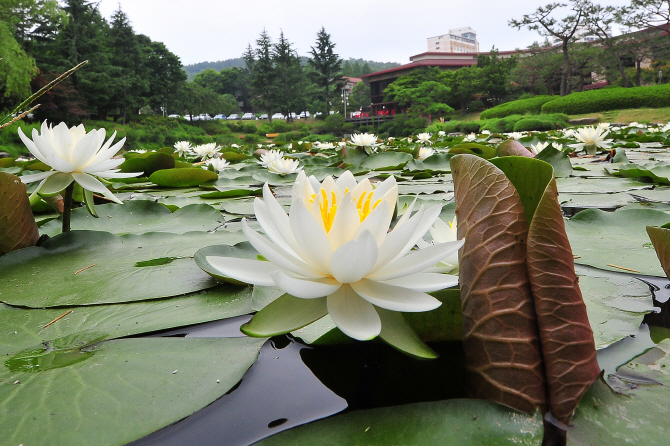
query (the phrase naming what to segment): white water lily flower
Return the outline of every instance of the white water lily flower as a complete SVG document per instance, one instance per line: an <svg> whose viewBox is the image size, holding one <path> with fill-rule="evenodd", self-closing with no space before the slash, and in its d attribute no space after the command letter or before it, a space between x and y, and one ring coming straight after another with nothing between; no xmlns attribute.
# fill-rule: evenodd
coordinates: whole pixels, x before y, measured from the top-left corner
<svg viewBox="0 0 670 446"><path fill-rule="evenodd" d="M524 134L520 132L513 132L507 134L511 140L512 139L517 140L524 137Z"/></svg>
<svg viewBox="0 0 670 446"><path fill-rule="evenodd" d="M483 130L482 129L481 134L487 135L489 135L492 133L488 130Z"/></svg>
<svg viewBox="0 0 670 446"><path fill-rule="evenodd" d="M124 158L112 159L125 143L125 137L112 146L116 132L105 142L106 133L105 129L93 130L87 133L83 125L70 128L63 122L53 128L43 121L40 132L33 128L31 141L19 127L18 133L21 139L28 149L37 159L51 167L51 171L21 176L21 181L26 184L37 181L41 181L36 190L46 193L56 193L66 188L74 181L87 190L103 194L107 198L117 203L121 203L96 177L105 179L137 177L141 172L129 173L122 173L116 168L124 162Z"/></svg>
<svg viewBox="0 0 670 446"><path fill-rule="evenodd" d="M204 159L211 158L217 156L218 152L221 147L215 143L207 143L209 144L204 144L193 147L193 153L198 157L204 160Z"/></svg>
<svg viewBox="0 0 670 446"><path fill-rule="evenodd" d="M431 148L427 147L420 147L418 153L417 159L420 160L424 160L431 156L435 153L435 150Z"/></svg>
<svg viewBox="0 0 670 446"><path fill-rule="evenodd" d="M393 230L389 230L398 195L398 188L393 175L374 188L367 178L358 183L351 172L346 171L336 180L329 176L321 183L301 172L294 183L292 204L287 215L266 184L263 189L263 200L257 198L254 203L255 216L268 238L259 235L243 221L242 230L250 242L267 261L209 256L205 260L223 275L243 282L263 286L274 286L289 294L301 299L323 299L334 323L348 336L361 340L368 340L380 335L382 324L377 308L402 312L428 311L438 307L441 302L426 293L457 285L458 277L424 271L458 250L463 241L439 244L414 252L412 248L439 216L441 205L425 210L422 206L413 216L411 207L400 219Z"/></svg>
<svg viewBox="0 0 670 446"><path fill-rule="evenodd" d="M575 137L576 133L573 129L565 129L563 132L563 134L566 138Z"/></svg>
<svg viewBox="0 0 670 446"><path fill-rule="evenodd" d="M578 150L584 149L589 154L596 154L597 148L610 149L608 144L612 140L605 140L605 138L610 131L605 131L599 127L584 127L578 129L574 136L581 142L580 143L568 145Z"/></svg>
<svg viewBox="0 0 670 446"><path fill-rule="evenodd" d="M175 143L173 147L174 147L176 151L178 156L182 157L186 154L191 153L192 148L190 142L186 141L179 141Z"/></svg>
<svg viewBox="0 0 670 446"><path fill-rule="evenodd" d="M431 139L430 141L431 135L430 133L421 133L416 136L417 137L417 141L422 144L432 144L432 143Z"/></svg>
<svg viewBox="0 0 670 446"><path fill-rule="evenodd" d="M563 144L554 142L552 142L552 148L553 146L556 150L561 151L563 150Z"/></svg>
<svg viewBox="0 0 670 446"><path fill-rule="evenodd" d="M432 238L432 242L427 242L422 239L417 240L417 245L420 249L424 249L435 244L453 242L457 241L457 218L455 215L451 222L446 223L441 219L439 217L429 231ZM455 252L446 258L432 267L430 271L442 273L450 272L456 269L459 265L458 258L458 253Z"/></svg>
<svg viewBox="0 0 670 446"><path fill-rule="evenodd" d="M267 167L270 172L282 175L290 174L299 172L303 169L299 165L299 161L286 158L280 158L282 159L275 160L269 163Z"/></svg>
<svg viewBox="0 0 670 446"><path fill-rule="evenodd" d="M670 123L666 124L661 130L661 132L666 132L670 131Z"/></svg>
<svg viewBox="0 0 670 446"><path fill-rule="evenodd" d="M284 156L284 152L277 150L269 150L269 151L261 155L259 161L257 161L261 166L266 167L272 162L282 159Z"/></svg>
<svg viewBox="0 0 670 446"><path fill-rule="evenodd" d="M476 140L477 138L477 136L473 133L470 134L465 136L463 140L464 141L471 142Z"/></svg>
<svg viewBox="0 0 670 446"><path fill-rule="evenodd" d="M438 135L439 137L443 137L446 136L446 132L444 131L438 131Z"/></svg>
<svg viewBox="0 0 670 446"><path fill-rule="evenodd" d="M331 150L335 148L335 147L333 143L320 143L320 145L318 147L319 149L324 150Z"/></svg>
<svg viewBox="0 0 670 446"><path fill-rule="evenodd" d="M379 144L377 141L378 139L376 135L372 134L365 133L363 134L353 134L350 140L350 144L359 147L363 147L366 153L370 154L376 151Z"/></svg>
<svg viewBox="0 0 670 446"><path fill-rule="evenodd" d="M642 129L647 128L647 125L636 122L632 122L627 126L630 128L638 128Z"/></svg>
<svg viewBox="0 0 670 446"><path fill-rule="evenodd" d="M344 148L347 144L345 141L340 141L339 143L338 141L338 145L340 148Z"/></svg>
<svg viewBox="0 0 670 446"><path fill-rule="evenodd" d="M410 137L408 137L407 140L408 143L411 143L413 139Z"/></svg>
<svg viewBox="0 0 670 446"><path fill-rule="evenodd" d="M220 172L224 170L230 163L226 160L222 158L216 157L214 158L209 159L205 162L206 166L211 166L218 172Z"/></svg>
<svg viewBox="0 0 670 446"><path fill-rule="evenodd" d="M531 144L530 146L531 152L535 155L539 154L541 151L548 147L549 143L547 142L539 142L535 145Z"/></svg>
<svg viewBox="0 0 670 446"><path fill-rule="evenodd" d="M610 123L599 123L598 126L604 130L608 130L610 126Z"/></svg>
<svg viewBox="0 0 670 446"><path fill-rule="evenodd" d="M661 131L661 129L657 128L647 128L647 132L650 133L656 133Z"/></svg>

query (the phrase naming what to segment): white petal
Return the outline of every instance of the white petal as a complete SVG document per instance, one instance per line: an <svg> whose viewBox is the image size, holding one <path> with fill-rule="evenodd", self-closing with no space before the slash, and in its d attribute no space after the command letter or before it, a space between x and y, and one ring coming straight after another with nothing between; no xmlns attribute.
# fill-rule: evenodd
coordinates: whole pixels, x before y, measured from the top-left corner
<svg viewBox="0 0 670 446"><path fill-rule="evenodd" d="M334 293L343 285L330 278L324 278L312 280L305 280L298 278L292 277L280 271L276 271L270 274L277 287L287 293L299 298L309 299L323 297L327 296Z"/></svg>
<svg viewBox="0 0 670 446"><path fill-rule="evenodd" d="M458 285L458 276L454 276L445 274L429 273L416 273L414 274L385 281L383 283L400 287L411 289L415 291L426 292L430 292L452 287Z"/></svg>
<svg viewBox="0 0 670 446"><path fill-rule="evenodd" d="M58 157L72 164L72 157L74 146L74 142L69 129L65 123L61 122L54 129L52 145L54 154Z"/></svg>
<svg viewBox="0 0 670 446"><path fill-rule="evenodd" d="M321 272L325 274L329 272L330 259L332 254L332 250L325 229L319 224L305 207L302 200L298 199L291 207L289 217L292 231L301 249L305 256L304 259L310 263Z"/></svg>
<svg viewBox="0 0 670 446"><path fill-rule="evenodd" d="M275 264L281 268L294 273L300 276L311 278L318 278L323 277L323 274L319 274L316 270L302 260L295 257L288 253L280 247L270 242L248 226L246 219L242 219L242 229L244 234L257 251L269 261Z"/></svg>
<svg viewBox="0 0 670 446"><path fill-rule="evenodd" d="M434 265L458 250L464 244L464 239L459 241L437 244L414 252L403 257L398 258L368 276L369 279L378 280L388 280L420 272Z"/></svg>
<svg viewBox="0 0 670 446"><path fill-rule="evenodd" d="M278 245L291 254L295 254L294 250L288 244L270 216L265 202L259 198L255 198L254 203L254 213L257 220L268 238L273 242Z"/></svg>
<svg viewBox="0 0 670 446"><path fill-rule="evenodd" d="M46 195L50 195L55 194L63 190L72 183L73 179L72 175L68 173L52 172L52 175L46 178L45 182L40 188L40 192Z"/></svg>
<svg viewBox="0 0 670 446"><path fill-rule="evenodd" d="M381 246L387 235L393 214L389 210L389 203L385 200L384 200L370 212L359 226L356 233L352 238L357 238L359 233L360 234L365 231L369 231L373 234L378 246Z"/></svg>
<svg viewBox="0 0 670 446"><path fill-rule="evenodd" d="M227 257L207 256L206 261L222 275L245 283L262 286L276 286L274 281L271 276L272 272L278 271L278 268L270 262L238 258Z"/></svg>
<svg viewBox="0 0 670 446"><path fill-rule="evenodd" d="M422 207L416 214L401 225L397 225L386 237L380 248L377 264L374 268L378 269L384 266L396 258L401 251L407 244L407 243L414 233L416 228L423 217L424 209Z"/></svg>
<svg viewBox="0 0 670 446"><path fill-rule="evenodd" d="M90 163L85 166L87 167L91 164L97 164L104 161L108 160L114 156L122 147L126 141L125 137L111 147L109 145L116 134L116 131L114 134L92 159L91 158Z"/></svg>
<svg viewBox="0 0 670 446"><path fill-rule="evenodd" d="M102 172L84 172L91 175L103 178L129 178L136 177L142 174L142 172L130 172L126 173L106 170Z"/></svg>
<svg viewBox="0 0 670 446"><path fill-rule="evenodd" d="M18 132L21 139L28 149L36 158L46 164L46 158L39 150L33 141L28 138L23 132L19 126Z"/></svg>
<svg viewBox="0 0 670 446"><path fill-rule="evenodd" d="M371 280L364 279L351 285L352 289L363 298L374 305L393 311L410 312L419 312L432 310L440 306L441 302L428 294L410 289Z"/></svg>
<svg viewBox="0 0 670 446"><path fill-rule="evenodd" d="M327 303L328 311L333 321L342 332L355 339L362 340L370 340L378 336L381 330L381 321L374 307L355 293L350 286L344 285L335 293L327 297Z"/></svg>
<svg viewBox="0 0 670 446"><path fill-rule="evenodd" d="M349 194L343 198L339 204L330 230L328 236L332 249L336 250L345 243L353 238L360 225L360 216L355 203Z"/></svg>
<svg viewBox="0 0 670 446"><path fill-rule="evenodd" d="M297 255L304 259L305 257L303 252L296 241L292 231L289 217L284 209L271 192L267 182L263 189L263 196L265 205L268 212L269 219L276 228L288 245L295 251ZM260 223L264 230L263 223Z"/></svg>
<svg viewBox="0 0 670 446"><path fill-rule="evenodd" d="M355 188L357 183L351 171L347 170L336 180L336 184L339 190L344 194L345 189L352 190Z"/></svg>
<svg viewBox="0 0 670 446"><path fill-rule="evenodd" d="M441 204L427 209L424 214L406 245L397 256L398 257L404 256L408 252L416 245L417 240L423 237L434 223L439 216L442 209Z"/></svg>
<svg viewBox="0 0 670 446"><path fill-rule="evenodd" d="M72 163L77 169L86 165L86 164L95 154L99 148L98 143L99 136L97 131L91 131L81 138L74 148L72 154ZM104 168L99 170L105 170Z"/></svg>
<svg viewBox="0 0 670 446"><path fill-rule="evenodd" d="M100 193L107 198L119 204L122 204L122 201L115 196L100 181L90 175L85 173L81 173L73 172L72 175L77 183L79 183L83 188L91 191Z"/></svg>
<svg viewBox="0 0 670 446"><path fill-rule="evenodd" d="M34 174L26 175L19 177L21 181L25 184L27 184L33 182L42 180L56 173L55 171L50 171L46 172L42 172Z"/></svg>
<svg viewBox="0 0 670 446"><path fill-rule="evenodd" d="M88 173L104 171L115 169L119 167L125 160L122 158L120 159L111 159L102 161L97 163L89 162L86 165L86 167L80 168L77 170L80 172Z"/></svg>
<svg viewBox="0 0 670 446"><path fill-rule="evenodd" d="M376 240L370 231L364 231L356 240L352 240L342 245L338 250L333 253L330 264L330 270L333 277L340 283L349 283L356 282L367 275L369 271L373 268L377 260L378 250Z"/></svg>

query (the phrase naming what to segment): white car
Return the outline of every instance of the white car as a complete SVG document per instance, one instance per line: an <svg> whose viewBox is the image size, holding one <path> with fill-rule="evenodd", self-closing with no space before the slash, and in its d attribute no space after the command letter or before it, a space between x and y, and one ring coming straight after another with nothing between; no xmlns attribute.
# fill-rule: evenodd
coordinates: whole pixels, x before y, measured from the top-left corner
<svg viewBox="0 0 670 446"><path fill-rule="evenodd" d="M272 115L272 119L281 119L283 120L287 118L281 113L276 113Z"/></svg>
<svg viewBox="0 0 670 446"><path fill-rule="evenodd" d="M237 114L232 114L228 116L227 120L240 120L240 116Z"/></svg>
<svg viewBox="0 0 670 446"><path fill-rule="evenodd" d="M309 111L304 111L300 113L299 117L304 119L312 117Z"/></svg>
<svg viewBox="0 0 670 446"><path fill-rule="evenodd" d="M243 120L255 120L257 119L256 116L252 113L246 113L240 118Z"/></svg>
<svg viewBox="0 0 670 446"><path fill-rule="evenodd" d="M218 120L226 120L227 118L225 114L217 114L211 119Z"/></svg>
<svg viewBox="0 0 670 446"><path fill-rule="evenodd" d="M200 119L198 120L211 120L212 118L207 114L200 114L198 118Z"/></svg>
<svg viewBox="0 0 670 446"><path fill-rule="evenodd" d="M172 114L167 116L170 118L180 118L181 116L177 114Z"/></svg>

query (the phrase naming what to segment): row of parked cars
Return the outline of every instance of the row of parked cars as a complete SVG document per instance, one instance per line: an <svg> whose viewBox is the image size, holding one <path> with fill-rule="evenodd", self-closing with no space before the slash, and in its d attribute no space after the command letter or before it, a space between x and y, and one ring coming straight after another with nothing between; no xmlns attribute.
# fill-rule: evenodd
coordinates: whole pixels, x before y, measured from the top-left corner
<svg viewBox="0 0 670 446"><path fill-rule="evenodd" d="M252 113L244 113L243 115L233 114L227 116L224 114L218 114L213 117L207 114L193 115L184 115L183 119L196 121L201 120L257 120L268 119L268 114L262 114L257 117ZM293 113L290 114L292 119L303 119L310 118L311 114L307 111L304 111L299 114ZM287 117L281 113L276 113L272 115L272 119L287 119ZM175 114L169 115L170 118L182 118L182 116ZM319 115L322 113L318 112L314 115Z"/></svg>

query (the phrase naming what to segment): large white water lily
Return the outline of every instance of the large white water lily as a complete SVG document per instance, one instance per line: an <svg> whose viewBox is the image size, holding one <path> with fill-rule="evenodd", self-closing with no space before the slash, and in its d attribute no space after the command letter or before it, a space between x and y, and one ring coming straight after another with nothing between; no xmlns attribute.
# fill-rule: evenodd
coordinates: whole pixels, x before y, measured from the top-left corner
<svg viewBox="0 0 670 446"><path fill-rule="evenodd" d="M549 142L541 142L541 141L533 145L532 143L530 146L531 152L535 155L539 154L540 152L549 146Z"/></svg>
<svg viewBox="0 0 670 446"><path fill-rule="evenodd" d="M275 160L269 163L267 167L270 172L282 175L290 174L299 172L303 169L299 165L299 161L288 158L280 158L282 159Z"/></svg>
<svg viewBox="0 0 670 446"><path fill-rule="evenodd" d="M261 154L259 162L257 161L260 165L267 168L271 162L279 160L283 158L284 152L277 150L270 150L265 153Z"/></svg>
<svg viewBox="0 0 670 446"><path fill-rule="evenodd" d="M376 151L378 146L381 145L377 141L378 139L376 135L372 134L365 133L361 134L353 134L350 139L350 144L359 147L363 147L366 152L370 154Z"/></svg>
<svg viewBox="0 0 670 446"><path fill-rule="evenodd" d="M421 133L417 135L417 141L422 144L432 144L431 138L431 134L429 133Z"/></svg>
<svg viewBox="0 0 670 446"><path fill-rule="evenodd" d="M610 149L608 144L612 140L605 140L605 138L609 132L600 127L584 127L575 132L574 137L580 141L580 143L568 145L578 150L584 149L589 154L596 154L597 148Z"/></svg>
<svg viewBox="0 0 670 446"><path fill-rule="evenodd" d="M204 163L207 165L202 167L208 168L206 167L208 166L212 166L215 171L220 172L224 170L230 164L227 160L220 158L216 157L218 158L213 158L209 159Z"/></svg>
<svg viewBox="0 0 670 446"><path fill-rule="evenodd" d="M204 160L205 159L215 157L218 153L221 147L214 143L207 143L209 144L204 144L193 147L193 151L196 156Z"/></svg>
<svg viewBox="0 0 670 446"><path fill-rule="evenodd" d="M31 141L19 128L18 132L21 139L31 153L39 160L51 167L51 171L21 176L22 183L41 181L36 190L45 194L53 194L63 190L74 181L89 191L103 194L107 198L117 203L121 203L96 177L106 179L135 177L142 173L121 173L117 167L124 162L124 158L112 159L125 143L125 137L112 146L116 132L105 142L106 133L105 129L93 130L87 133L83 125L70 128L64 123L60 123L54 128L43 121L40 132L33 128Z"/></svg>
<svg viewBox="0 0 670 446"><path fill-rule="evenodd" d="M420 147L418 153L417 159L422 160L424 160L431 156L435 153L435 150L431 148L427 147Z"/></svg>
<svg viewBox="0 0 670 446"><path fill-rule="evenodd" d="M175 143L173 147L174 147L178 156L182 157L187 154L191 153L191 146L190 142L186 141L179 141Z"/></svg>
<svg viewBox="0 0 670 446"><path fill-rule="evenodd" d="M336 180L329 176L322 183L300 172L293 187L292 202L288 216L266 184L263 189L263 200L257 198L254 203L255 215L267 238L257 233L243 221L242 229L249 241L267 261L213 256L206 257L207 262L224 276L255 285L278 287L286 293L302 299L324 299L333 322L348 336L361 340L368 340L380 335L382 324L377 308L400 312L415 312L428 311L438 307L441 302L426 293L457 285L458 277L424 271L458 250L463 242L442 243L422 250L412 251L413 247L439 216L441 205L426 210L422 207L412 215L413 203L395 225L394 230L389 230L397 199L398 189L393 175L374 188L367 178L358 183L353 175L347 171Z"/></svg>

